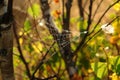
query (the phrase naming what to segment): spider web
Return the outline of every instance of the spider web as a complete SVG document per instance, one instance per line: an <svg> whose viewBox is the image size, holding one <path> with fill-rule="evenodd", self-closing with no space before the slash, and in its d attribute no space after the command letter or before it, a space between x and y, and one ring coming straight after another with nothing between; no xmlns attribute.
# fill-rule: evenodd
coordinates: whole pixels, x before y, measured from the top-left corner
<svg viewBox="0 0 120 80"><path fill-rule="evenodd" d="M55 27L55 26L48 23L42 20L40 20L40 23L46 24L52 26L50 27L49 28L49 30L54 33L51 33L58 38L57 39L56 41L62 42L61 41L63 42L59 45L62 46L64 48L65 47L69 44L75 41L80 39L80 35L82 34L86 34L87 32L88 31L78 32L80 33L75 36L72 36L73 32L74 33L78 31L71 31L65 30L61 31L66 33L63 33L63 34L59 32L60 33L55 33L53 32L58 31L57 27ZM67 36L70 40L71 41L67 41L64 39L66 39ZM44 25L39 26L42 27ZM55 40L54 39L54 41L55 41ZM48 29L48 28L47 28L47 29Z"/></svg>

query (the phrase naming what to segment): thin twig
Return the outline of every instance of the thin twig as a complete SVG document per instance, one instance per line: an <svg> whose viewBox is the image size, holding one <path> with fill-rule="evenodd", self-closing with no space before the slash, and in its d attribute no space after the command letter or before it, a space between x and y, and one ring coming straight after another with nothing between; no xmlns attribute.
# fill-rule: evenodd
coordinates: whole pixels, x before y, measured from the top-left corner
<svg viewBox="0 0 120 80"><path fill-rule="evenodd" d="M20 54L20 57L25 66L27 73L28 78L29 77L30 80L31 76L30 70L28 64L23 55L23 54L19 40L15 27L16 27L15 21L13 24L13 29L16 40L16 41L18 45L17 47Z"/></svg>
<svg viewBox="0 0 120 80"><path fill-rule="evenodd" d="M87 23L88 25L86 31L89 31L90 26L92 21L91 16L92 18L92 12L93 0L90 0L89 11L88 19Z"/></svg>
<svg viewBox="0 0 120 80"><path fill-rule="evenodd" d="M41 65L42 67L42 63L43 65L45 58L46 60L46 57L50 51L53 46L54 46L55 42L54 42L47 51L43 57L41 61L40 59L40 62L33 73L31 79L32 80L34 79L34 76L37 71L40 67Z"/></svg>
<svg viewBox="0 0 120 80"><path fill-rule="evenodd" d="M82 7L83 1L82 0L78 0L79 13L79 14L83 21L84 21L84 10L83 5Z"/></svg>
<svg viewBox="0 0 120 80"><path fill-rule="evenodd" d="M120 1L120 0L117 0L117 1L113 3L113 4L108 7L99 19L97 23L93 29L89 34L92 34L95 30L98 25L101 21L107 12L116 4Z"/></svg>
<svg viewBox="0 0 120 80"><path fill-rule="evenodd" d="M110 73L109 72L109 59L108 55L103 47L104 54L105 53L107 66L106 65L107 71L107 79L109 80Z"/></svg>
<svg viewBox="0 0 120 80"><path fill-rule="evenodd" d="M117 52L118 55L120 55L120 49L117 43L115 45Z"/></svg>
<svg viewBox="0 0 120 80"><path fill-rule="evenodd" d="M94 18L97 13L97 12L99 9L103 1L104 0L101 0L99 4L97 6L95 11L93 15L92 22Z"/></svg>
<svg viewBox="0 0 120 80"><path fill-rule="evenodd" d="M101 32L102 29L100 28L97 32L92 35L83 45L84 46L93 38L100 32ZM117 16L117 17L112 20L112 21L108 23L108 25L115 21L116 19L120 17L120 16Z"/></svg>
<svg viewBox="0 0 120 80"><path fill-rule="evenodd" d="M78 46L77 47L75 51L74 52L75 56L79 50L83 45L86 40L87 36L88 38L88 33L91 23L92 10L93 2L94 1L90 0L89 11L88 19L87 23L88 25L86 30L87 32L82 39L82 40Z"/></svg>
<svg viewBox="0 0 120 80"><path fill-rule="evenodd" d="M32 12L33 12L33 19L35 30L38 36L38 37L42 42L45 48L47 49L46 44L40 39L42 39L40 35L39 36L39 31L37 30L37 26L35 17L34 10L33 9L31 0L28 0L30 4Z"/></svg>
<svg viewBox="0 0 120 80"><path fill-rule="evenodd" d="M65 14L64 5L64 0L62 0L62 19L63 19L62 23L63 25L61 26L64 26L65 18L64 12Z"/></svg>

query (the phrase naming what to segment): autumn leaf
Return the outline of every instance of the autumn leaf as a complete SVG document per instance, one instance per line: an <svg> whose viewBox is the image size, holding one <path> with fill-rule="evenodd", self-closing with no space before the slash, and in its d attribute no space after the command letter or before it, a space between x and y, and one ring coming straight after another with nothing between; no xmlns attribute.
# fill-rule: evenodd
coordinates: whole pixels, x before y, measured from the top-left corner
<svg viewBox="0 0 120 80"><path fill-rule="evenodd" d="M82 80L82 77L77 74L78 73L75 73L72 78L71 80Z"/></svg>

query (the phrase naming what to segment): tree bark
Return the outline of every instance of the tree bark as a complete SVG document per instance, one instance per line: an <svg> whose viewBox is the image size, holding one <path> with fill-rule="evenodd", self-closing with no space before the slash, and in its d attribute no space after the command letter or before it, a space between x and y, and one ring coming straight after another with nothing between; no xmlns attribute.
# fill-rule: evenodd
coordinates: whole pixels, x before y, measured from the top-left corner
<svg viewBox="0 0 120 80"><path fill-rule="evenodd" d="M50 14L50 8L48 2L48 0L40 0L41 9L42 11L43 17L45 21L45 23L47 27L49 30L49 31L53 37L55 41L56 41L58 45L62 56L66 65L66 69L68 73L70 80L72 80L72 76L73 77L76 72L77 74L77 70L75 66L75 62L73 60L73 55L70 45L70 44L69 40L70 42L69 37L69 31L67 30L63 30L63 32L61 33L59 32L55 24L54 23ZM68 41L68 43L65 42ZM68 16L69 18L69 15ZM68 22L69 24L69 21Z"/></svg>
<svg viewBox="0 0 120 80"><path fill-rule="evenodd" d="M12 0L1 0L0 3L0 67L2 78L2 80L14 80L14 76L13 61L13 31L12 26L11 26L13 21L12 16Z"/></svg>

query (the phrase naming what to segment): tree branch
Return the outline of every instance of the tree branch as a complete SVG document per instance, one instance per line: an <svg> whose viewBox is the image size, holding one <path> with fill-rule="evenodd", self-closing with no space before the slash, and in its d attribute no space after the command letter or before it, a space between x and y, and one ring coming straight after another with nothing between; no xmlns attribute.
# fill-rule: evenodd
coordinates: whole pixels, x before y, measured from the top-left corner
<svg viewBox="0 0 120 80"><path fill-rule="evenodd" d="M89 35L93 33L98 25L101 21L107 12L116 4L120 1L120 0L118 0L115 2L107 8L100 18L97 23L94 27L93 29L89 34Z"/></svg>
<svg viewBox="0 0 120 80"><path fill-rule="evenodd" d="M71 9L72 3L73 0L67 0L66 5L66 15L65 19L63 23L64 24L63 27L64 30L69 30L70 22L70 15L71 11L70 13ZM64 14L64 13L63 12L63 14Z"/></svg>
<svg viewBox="0 0 120 80"><path fill-rule="evenodd" d="M44 62L48 53L49 53L52 47L54 46L55 42L54 42L47 51L43 57L41 61L40 59L40 62L36 68L32 75L31 80L34 80L35 76L34 76L37 71L42 65L43 63L44 65Z"/></svg>
<svg viewBox="0 0 120 80"><path fill-rule="evenodd" d="M103 1L104 0L101 0L99 4L98 4L96 9L93 15L92 22L94 18L101 5Z"/></svg>
<svg viewBox="0 0 120 80"><path fill-rule="evenodd" d="M99 31L100 33L102 29L100 29L92 35L83 45L84 46L92 39L98 34L99 34ZM117 17L112 20L112 21L107 24L109 25L110 24L120 17L120 16L117 16Z"/></svg>
<svg viewBox="0 0 120 80"><path fill-rule="evenodd" d="M83 21L84 21L84 10L83 5L82 7L83 1L82 0L78 0L79 13L79 14Z"/></svg>
<svg viewBox="0 0 120 80"><path fill-rule="evenodd" d="M48 0L40 0L41 9L42 11L43 17L46 23L46 25L49 30L49 31L53 37L55 41L56 41L58 45L62 56L64 60L66 65L66 69L68 73L69 77L72 77L77 71L75 67L75 62L73 62L72 58L73 58L72 54L73 55L71 50L70 43L66 46L64 46L64 41L69 41L69 36L65 34L68 34L69 31L66 31L66 29L69 30L69 26L70 22L69 24L70 18L70 12L72 0L68 0L66 4L67 11L66 15L67 13L65 20L65 22L68 22L66 23L64 23L63 28L64 29L62 33L59 33L58 30L57 30L55 25L53 21L52 22L52 18L50 14L50 8L48 2Z"/></svg>
<svg viewBox="0 0 120 80"><path fill-rule="evenodd" d="M88 36L89 29L92 21L91 16L92 18L92 12L93 0L90 0L89 11L87 24L88 25L86 30L87 32L82 39L82 40L74 52L74 55L78 54L77 53L80 49L84 43L86 39Z"/></svg>
<svg viewBox="0 0 120 80"><path fill-rule="evenodd" d="M20 54L20 56L19 56L24 64L27 72L27 76L28 76L30 80L31 76L30 70L28 64L23 55L23 52L22 52L19 40L19 38L16 31L15 26L16 26L14 21L13 28L13 29L16 40L18 47L17 47Z"/></svg>

